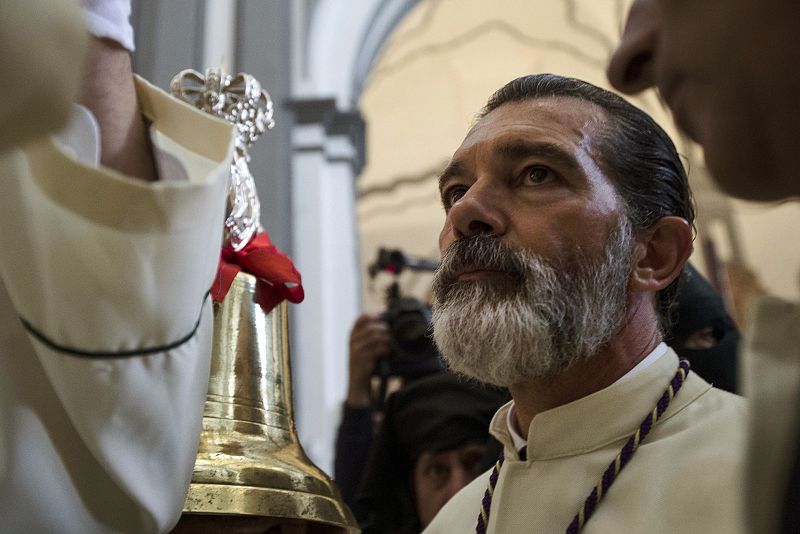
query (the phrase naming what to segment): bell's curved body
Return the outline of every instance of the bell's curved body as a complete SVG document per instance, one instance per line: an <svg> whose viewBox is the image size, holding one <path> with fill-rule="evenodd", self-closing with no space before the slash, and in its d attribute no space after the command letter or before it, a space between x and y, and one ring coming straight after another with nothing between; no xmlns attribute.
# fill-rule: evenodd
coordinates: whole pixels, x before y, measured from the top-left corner
<svg viewBox="0 0 800 534"><path fill-rule="evenodd" d="M358 532L356 522L329 477L307 458L297 438L293 416L287 310L286 301L266 314L257 303L257 286L255 277L242 272L237 275L229 292L222 303L214 304L214 342L210 380L199 449L182 519L177 531L192 525L192 531L200 532L199 525L233 526L236 522L252 526L241 531L264 532L257 524L268 526L261 518L270 518L271 524L304 524L303 529L312 532Z"/></svg>

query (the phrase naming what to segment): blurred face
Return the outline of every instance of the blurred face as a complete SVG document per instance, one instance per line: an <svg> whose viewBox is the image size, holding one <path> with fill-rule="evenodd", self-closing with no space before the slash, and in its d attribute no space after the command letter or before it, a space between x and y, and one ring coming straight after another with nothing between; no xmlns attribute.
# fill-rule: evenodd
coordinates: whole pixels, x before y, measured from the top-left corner
<svg viewBox="0 0 800 534"><path fill-rule="evenodd" d="M636 0L632 6L622 39L608 69L609 80L619 90L632 94L655 85L673 112L677 123L691 138L703 145L707 162L720 186L732 195L755 200L770 200L800 194L800 180L795 179L796 155L800 149L800 106L796 104L800 83L800 70L790 67L800 63L800 34L795 30L800 14L800 3L786 0Z"/></svg>
<svg viewBox="0 0 800 534"><path fill-rule="evenodd" d="M414 466L413 477L413 482L417 512L422 528L426 527L448 500L477 476L479 463L486 449L485 445L471 444L457 449L441 452L426 452L421 455Z"/></svg>
<svg viewBox="0 0 800 534"><path fill-rule="evenodd" d="M575 98L549 98L505 104L478 121L441 175L441 194L447 217L439 239L443 259L434 281L434 337L438 348L453 370L492 384L507 386L535 377L551 375L598 348L617 331L624 317L630 265L631 231L625 226L621 203L612 184L600 166L595 149L604 113L593 105Z"/></svg>

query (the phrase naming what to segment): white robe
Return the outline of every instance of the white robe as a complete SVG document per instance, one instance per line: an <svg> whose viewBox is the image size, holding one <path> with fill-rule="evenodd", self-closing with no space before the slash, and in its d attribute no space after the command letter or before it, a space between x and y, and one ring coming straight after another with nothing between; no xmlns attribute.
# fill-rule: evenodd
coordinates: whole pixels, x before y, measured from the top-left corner
<svg viewBox="0 0 800 534"><path fill-rule="evenodd" d="M581 532L585 534L701 534L718 533L733 534L743 531L740 496L746 423L746 403L739 397L713 388L697 375L690 372L681 390L608 491ZM583 398L537 415L529 428L526 461L520 461L509 434L505 416L510 404L499 409L491 424L491 432L503 443L506 458L495 489L487 532L496 534L563 533L606 468L659 399L678 368L678 358L672 350L629 378ZM489 471L472 482L447 503L424 533L466 534L474 531L489 476Z"/></svg>
<svg viewBox="0 0 800 534"><path fill-rule="evenodd" d="M753 307L750 322L752 327L741 355L744 392L751 402L753 414L749 436L746 478L747 496L746 502L749 531L754 534L779 532L785 503L785 496L800 440L800 328L800 303L790 303L770 296L758 300Z"/></svg>
<svg viewBox="0 0 800 534"><path fill-rule="evenodd" d="M73 155L92 151L85 141L73 154L48 138L0 156L0 476L0 531L27 533L152 532L169 530L179 517L194 464L209 373L212 309L208 294L218 262L232 143L232 127L180 103L139 79L137 87L141 108L153 123L152 136L163 181L149 184L79 162ZM184 180L169 180L184 173Z"/></svg>

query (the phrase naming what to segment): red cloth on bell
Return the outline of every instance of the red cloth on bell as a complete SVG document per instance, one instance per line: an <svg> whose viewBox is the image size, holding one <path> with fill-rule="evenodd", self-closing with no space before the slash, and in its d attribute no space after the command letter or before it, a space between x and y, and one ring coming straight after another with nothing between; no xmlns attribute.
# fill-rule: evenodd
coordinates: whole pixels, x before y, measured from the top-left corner
<svg viewBox="0 0 800 534"><path fill-rule="evenodd" d="M236 275L242 271L257 277L257 300L266 313L285 300L294 303L302 302L304 294L300 275L290 258L273 245L267 233L262 231L238 252L227 244L223 246L215 283L212 287L211 294L215 302L220 302L225 298Z"/></svg>

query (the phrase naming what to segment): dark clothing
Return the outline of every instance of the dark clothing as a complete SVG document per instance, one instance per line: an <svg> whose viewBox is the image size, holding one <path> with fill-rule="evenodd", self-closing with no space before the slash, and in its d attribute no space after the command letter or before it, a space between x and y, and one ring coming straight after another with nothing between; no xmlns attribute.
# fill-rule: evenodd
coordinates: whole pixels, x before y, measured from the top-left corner
<svg viewBox="0 0 800 534"><path fill-rule="evenodd" d="M355 408L344 406L342 418L338 431L335 447L334 479L340 489L343 499L357 517L359 516L355 500L356 494L374 439L374 432L372 420L371 408Z"/></svg>
<svg viewBox="0 0 800 534"><path fill-rule="evenodd" d="M737 350L741 337L733 320L727 312L721 297L691 264L686 264L685 271L686 279L679 288L675 316L675 322L665 340L675 351L681 357L689 360L693 371L716 387L737 394ZM708 349L691 349L684 346L693 333L710 327L718 344Z"/></svg>
<svg viewBox="0 0 800 534"><path fill-rule="evenodd" d="M795 457L790 480L788 485L783 513L782 530L782 534L796 534L800 533L800 447L798 447Z"/></svg>

